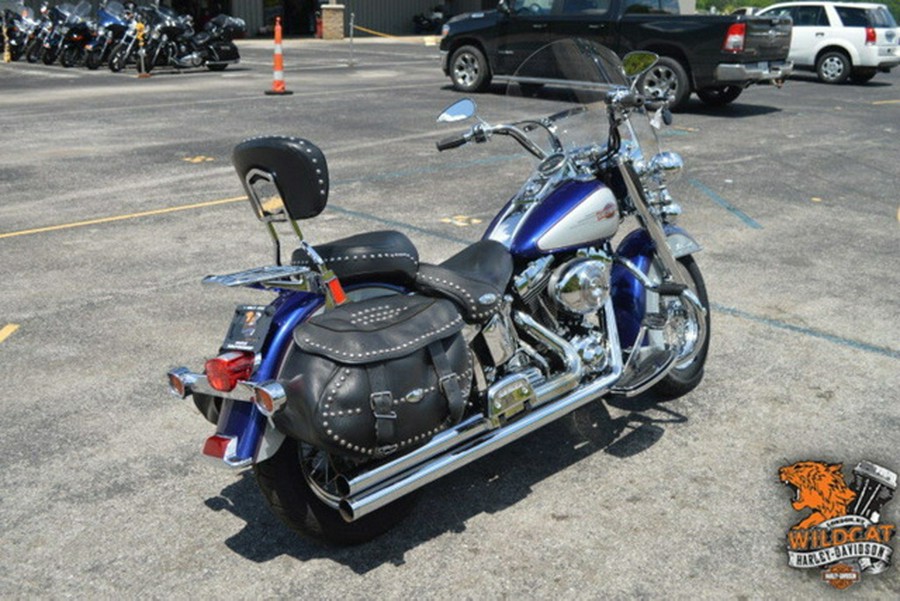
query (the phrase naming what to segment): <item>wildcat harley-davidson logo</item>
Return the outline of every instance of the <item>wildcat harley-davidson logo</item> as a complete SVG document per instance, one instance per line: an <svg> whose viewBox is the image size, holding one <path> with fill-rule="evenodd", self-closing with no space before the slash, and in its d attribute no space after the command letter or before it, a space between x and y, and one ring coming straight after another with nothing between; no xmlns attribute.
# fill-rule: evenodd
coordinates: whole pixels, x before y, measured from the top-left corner
<svg viewBox="0 0 900 601"><path fill-rule="evenodd" d="M853 470L853 482L848 486L842 472L842 464L832 464L816 461L802 461L779 469L780 480L793 491L792 506L796 511L811 510L810 514L791 527L787 534L787 554L790 567L801 569L820 568L825 582L841 590L859 582L862 573L879 574L890 566L893 549L889 544L896 532L896 526L882 521L882 508L892 497L897 488L898 475L887 468L862 460Z"/></svg>

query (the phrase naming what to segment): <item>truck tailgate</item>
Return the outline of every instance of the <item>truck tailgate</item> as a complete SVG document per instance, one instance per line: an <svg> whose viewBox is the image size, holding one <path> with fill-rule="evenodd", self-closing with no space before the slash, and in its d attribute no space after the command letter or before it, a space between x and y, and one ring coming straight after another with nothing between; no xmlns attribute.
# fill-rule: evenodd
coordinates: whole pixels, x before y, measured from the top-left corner
<svg viewBox="0 0 900 601"><path fill-rule="evenodd" d="M746 18L746 31L743 56L748 60L762 61L767 60L784 60L787 56L790 49L792 22L789 17L752 16Z"/></svg>

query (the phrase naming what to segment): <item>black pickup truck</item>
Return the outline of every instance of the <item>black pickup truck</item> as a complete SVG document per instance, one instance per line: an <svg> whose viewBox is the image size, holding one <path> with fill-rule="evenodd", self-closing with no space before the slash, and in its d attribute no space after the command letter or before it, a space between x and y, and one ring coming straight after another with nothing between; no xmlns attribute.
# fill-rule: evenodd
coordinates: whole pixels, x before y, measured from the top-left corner
<svg viewBox="0 0 900 601"><path fill-rule="evenodd" d="M444 27L440 48L443 69L458 90L472 92L484 90L493 79L511 79L522 62L537 49L559 38L580 37L601 43L621 55L633 50L651 50L661 57L656 66L641 79L645 93L663 92L672 98L671 108L676 110L684 107L693 91L709 105L723 105L735 100L747 86L757 83L780 83L791 73L793 66L787 59L791 37L791 20L784 17L733 15L680 15L677 0L501 0L497 10L464 14L451 19Z"/></svg>

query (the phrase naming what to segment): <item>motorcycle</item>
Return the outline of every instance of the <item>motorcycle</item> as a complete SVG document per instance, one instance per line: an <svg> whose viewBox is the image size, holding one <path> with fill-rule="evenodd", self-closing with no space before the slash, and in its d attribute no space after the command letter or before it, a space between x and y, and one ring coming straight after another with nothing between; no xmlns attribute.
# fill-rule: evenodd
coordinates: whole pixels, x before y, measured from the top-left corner
<svg viewBox="0 0 900 601"><path fill-rule="evenodd" d="M180 69L206 66L209 70L218 71L224 70L228 65L239 62L239 51L232 41L235 36L245 31L244 20L221 14L208 21L203 31L194 35L191 17L180 16L166 7L157 7L157 17L152 24L149 43L145 48L145 72L159 66L169 66Z"/></svg>
<svg viewBox="0 0 900 601"><path fill-rule="evenodd" d="M151 7L137 7L130 15L126 23L126 28L120 39L110 52L108 62L109 69L113 72L120 72L129 64L136 62L141 45L141 36L146 42L146 25L152 21L154 12Z"/></svg>
<svg viewBox="0 0 900 601"><path fill-rule="evenodd" d="M701 246L673 221L681 211L666 185L684 166L677 153L659 152L655 129L671 122L665 99L644 98L634 81L656 63L656 54L634 51L620 60L612 51L581 39L554 41L527 60L509 86L513 110L524 112L555 102L556 111L548 117L493 124L480 118L465 132L437 142L440 152L508 136L535 158L535 170L492 221L481 239L437 266L419 262L416 247L399 231L370 232L315 246L305 240L297 222L315 217L326 208L330 181L325 156L311 141L292 137L255 137L235 147L232 160L256 215L274 239L275 265L204 278L204 284L269 290L277 295L270 304L238 306L218 355L207 361L201 373L182 366L168 371L169 389L179 398L188 398L216 428L202 452L232 467L252 467L267 503L286 525L304 535L332 543L356 544L384 533L409 512L415 490L587 404L613 394L628 398L647 391L670 398L688 393L702 380L710 336L709 304L702 275L693 256ZM454 124L477 117L475 102L463 98L446 109L437 121ZM281 260L285 230L300 237L289 263ZM554 91L549 100L530 98L537 83ZM632 216L637 227L613 245L622 224Z"/></svg>
<svg viewBox="0 0 900 601"><path fill-rule="evenodd" d="M0 48L4 53L8 50L11 61L17 61L23 55L29 32L36 24L30 17L30 9L24 7L24 2L20 0L15 5L8 3L1 7L0 18L2 18L2 29L0 29Z"/></svg>
<svg viewBox="0 0 900 601"><path fill-rule="evenodd" d="M85 65L88 69L95 70L108 62L113 50L124 35L133 16L131 12L122 4L115 1L104 3L98 10L98 28L95 36L85 47Z"/></svg>
<svg viewBox="0 0 900 601"><path fill-rule="evenodd" d="M44 48L44 43L50 35L53 27L53 23L50 18L49 4L44 2L40 5L39 12L40 16L34 26L30 29L27 42L23 53L28 63L35 63L42 59Z"/></svg>
<svg viewBox="0 0 900 601"><path fill-rule="evenodd" d="M75 8L66 21L65 26L61 31L62 35L62 41L59 53L59 62L63 67L70 68L83 61L86 54L86 45L96 36L96 24L89 20L91 9L90 2L83 0Z"/></svg>

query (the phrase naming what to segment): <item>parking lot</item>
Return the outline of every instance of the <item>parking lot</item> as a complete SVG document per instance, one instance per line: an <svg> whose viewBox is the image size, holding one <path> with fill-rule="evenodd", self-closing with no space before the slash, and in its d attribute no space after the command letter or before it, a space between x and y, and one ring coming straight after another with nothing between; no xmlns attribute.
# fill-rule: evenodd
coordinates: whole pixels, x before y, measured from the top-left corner
<svg viewBox="0 0 900 601"><path fill-rule="evenodd" d="M268 294L201 287L201 277L271 263L271 241L253 215L230 165L231 148L245 138L265 134L298 135L319 144L328 158L332 184L328 209L303 229L312 244L372 229L401 229L415 242L424 261L438 261L479 239L482 229L525 178L533 163L508 139L438 154L434 142L464 128L435 124L436 115L459 96L440 71L437 48L410 40L340 42L292 40L285 43L285 79L292 96L265 96L272 83L271 43L242 42L243 63L222 73L157 71L151 76L0 62L0 405L0 598L164 598L799 598L847 596L883 599L900 595L900 568L864 577L849 594L828 588L817 571L788 569L784 533L800 518L778 478L778 466L809 459L855 464L863 458L900 472L900 200L900 72L879 75L867 85L828 86L803 73L783 86L748 89L732 106L710 110L695 99L662 140L685 158L687 174L671 188L685 210L680 223L705 247L698 257L715 311L706 379L696 391L668 404L649 399L590 406L424 489L416 509L399 528L360 548L329 549L298 539L269 512L249 471L231 471L201 458L200 447L213 430L191 405L168 395L164 373L177 364L198 368L218 349L236 303L269 301ZM476 97L480 115L491 122L507 119L502 86ZM900 498L885 506L884 522L900 523Z"/></svg>

